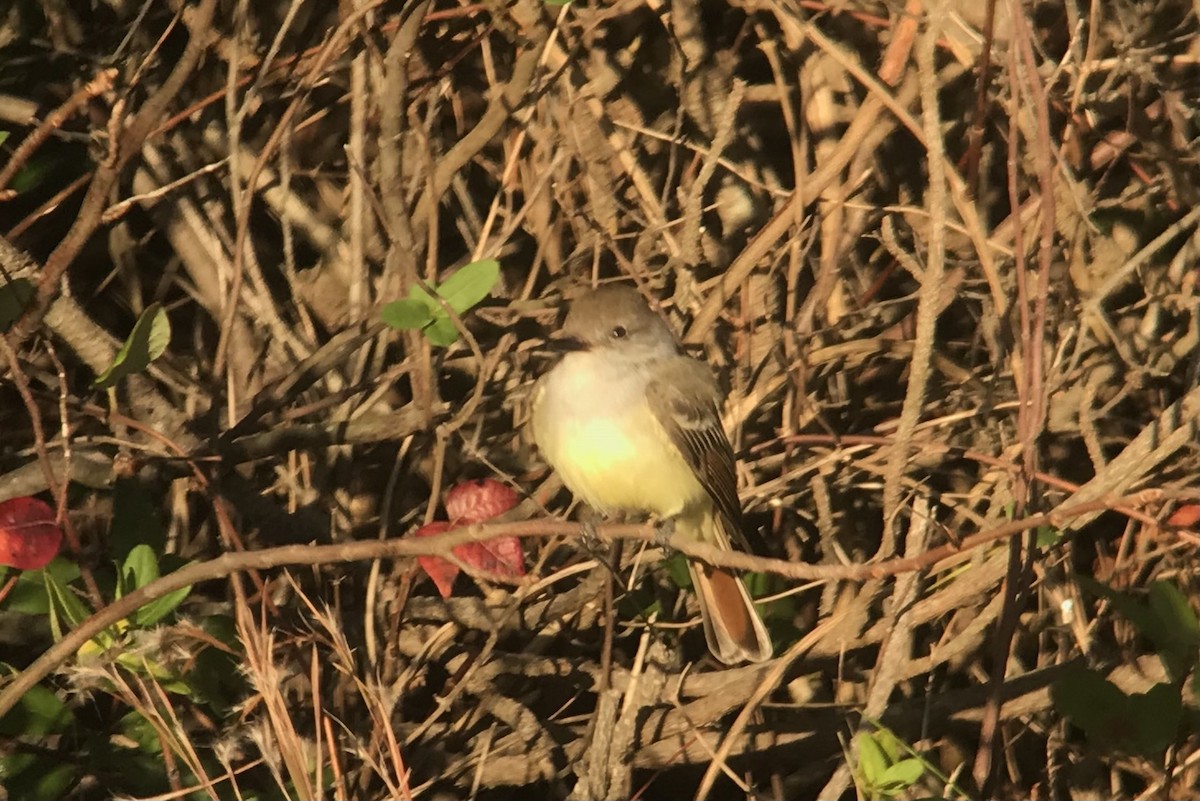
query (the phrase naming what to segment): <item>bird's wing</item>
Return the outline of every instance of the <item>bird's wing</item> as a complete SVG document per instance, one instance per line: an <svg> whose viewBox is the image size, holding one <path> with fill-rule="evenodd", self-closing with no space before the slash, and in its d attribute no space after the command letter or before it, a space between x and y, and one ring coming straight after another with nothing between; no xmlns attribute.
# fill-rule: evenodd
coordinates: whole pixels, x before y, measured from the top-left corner
<svg viewBox="0 0 1200 801"><path fill-rule="evenodd" d="M720 391L708 367L699 361L683 356L677 356L655 365L655 376L647 386L647 396L651 409L713 501L716 508L729 522L734 533L740 538L742 518L732 448L722 426L719 414Z"/></svg>

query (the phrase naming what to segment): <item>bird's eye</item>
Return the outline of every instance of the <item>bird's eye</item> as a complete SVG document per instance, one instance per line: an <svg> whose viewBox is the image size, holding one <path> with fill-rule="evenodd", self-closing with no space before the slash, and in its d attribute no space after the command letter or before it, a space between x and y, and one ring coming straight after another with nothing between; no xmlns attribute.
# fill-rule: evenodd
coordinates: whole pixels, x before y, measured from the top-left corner
<svg viewBox="0 0 1200 801"><path fill-rule="evenodd" d="M611 331L611 336L615 339L619 339L624 337L628 334L627 329L623 326L615 326Z"/></svg>

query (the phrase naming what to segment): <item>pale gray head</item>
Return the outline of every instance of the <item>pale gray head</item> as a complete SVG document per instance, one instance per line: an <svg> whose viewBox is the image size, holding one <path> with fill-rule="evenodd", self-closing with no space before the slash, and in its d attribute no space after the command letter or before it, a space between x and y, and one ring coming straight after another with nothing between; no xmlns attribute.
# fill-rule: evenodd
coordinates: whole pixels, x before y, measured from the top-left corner
<svg viewBox="0 0 1200 801"><path fill-rule="evenodd" d="M639 292L631 286L606 285L580 297L573 302L557 341L563 349L599 353L636 363L671 356L679 352L678 342L664 320L650 308Z"/></svg>

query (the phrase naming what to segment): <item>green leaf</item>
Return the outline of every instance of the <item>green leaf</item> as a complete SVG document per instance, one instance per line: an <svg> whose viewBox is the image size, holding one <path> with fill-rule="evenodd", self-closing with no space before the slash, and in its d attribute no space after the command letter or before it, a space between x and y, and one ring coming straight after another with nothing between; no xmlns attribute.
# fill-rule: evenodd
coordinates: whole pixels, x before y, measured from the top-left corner
<svg viewBox="0 0 1200 801"><path fill-rule="evenodd" d="M192 585L187 585L152 601L139 608L134 617L135 622L141 626L152 626L173 612L187 597L192 589Z"/></svg>
<svg viewBox="0 0 1200 801"><path fill-rule="evenodd" d="M410 330L422 328L434 320L434 313L426 302L410 297L411 298L394 301L385 305L380 312L380 318L386 325L399 330Z"/></svg>
<svg viewBox="0 0 1200 801"><path fill-rule="evenodd" d="M452 344L458 339L459 333L452 319L439 309L440 315L429 325L424 330L424 335L432 344L443 347L447 347Z"/></svg>
<svg viewBox="0 0 1200 801"><path fill-rule="evenodd" d="M1160 657L1173 680L1181 682L1195 665L1200 638L1200 624L1186 597L1175 585L1164 581L1156 581L1150 585L1148 596L1148 607L1154 620L1154 631L1150 633Z"/></svg>
<svg viewBox="0 0 1200 801"><path fill-rule="evenodd" d="M9 798L66 798L68 789L75 783L79 767L55 753L39 753L19 752L0 756L0 780Z"/></svg>
<svg viewBox="0 0 1200 801"><path fill-rule="evenodd" d="M881 783L884 775L889 767L887 757L883 749L871 733L863 731L855 735L855 741L858 747L858 768L864 784L868 785L867 789L877 788Z"/></svg>
<svg viewBox="0 0 1200 801"><path fill-rule="evenodd" d="M1200 646L1200 623L1187 598L1175 585L1165 581L1156 581L1150 585L1148 602L1151 610L1163 629L1170 633L1173 642L1193 647Z"/></svg>
<svg viewBox="0 0 1200 801"><path fill-rule="evenodd" d="M49 564L38 570L22 572L8 597L3 604L5 610L45 616L50 611L50 599L44 574L48 572L54 575L57 582L63 585L69 584L80 576L78 565L59 556Z"/></svg>
<svg viewBox="0 0 1200 801"><path fill-rule="evenodd" d="M116 355L111 365L95 379L94 385L99 388L108 388L125 376L142 372L165 351L170 341L171 331L168 317L160 304L155 303L148 306L139 318L130 335Z"/></svg>
<svg viewBox="0 0 1200 801"><path fill-rule="evenodd" d="M1133 747L1142 755L1152 759L1160 757L1168 746L1177 740L1183 709L1179 691L1172 684L1158 683L1145 693L1129 696L1129 707L1134 726Z"/></svg>
<svg viewBox="0 0 1200 801"><path fill-rule="evenodd" d="M425 336L434 345L447 347L458 339L458 331L449 315L436 298L420 285L412 285L408 298L387 304L381 311L381 319L385 324L400 330L422 329ZM499 279L499 261L487 259L465 265L434 289L436 293L457 314L462 315L486 297Z"/></svg>
<svg viewBox="0 0 1200 801"><path fill-rule="evenodd" d="M73 720L73 714L56 694L42 685L35 685L18 699L16 704L0 721L0 734L13 737L17 736L34 737L63 732Z"/></svg>
<svg viewBox="0 0 1200 801"><path fill-rule="evenodd" d="M881 778L883 784L894 785L907 789L919 781L925 773L925 766L921 759L910 757L894 763L885 770Z"/></svg>
<svg viewBox="0 0 1200 801"><path fill-rule="evenodd" d="M438 295L458 314L462 315L487 297L499 279L500 271L499 261L492 259L486 259L465 265L458 270L437 288Z"/></svg>
<svg viewBox="0 0 1200 801"><path fill-rule="evenodd" d="M687 558L681 553L675 552L662 562L668 575L673 583L680 588L686 589L693 586L690 569Z"/></svg>
<svg viewBox="0 0 1200 801"><path fill-rule="evenodd" d="M136 545L127 556L121 571L122 584L125 593L143 587L160 578L161 572L157 557L149 545ZM152 626L174 611L188 596L192 588L188 585L155 599L140 607L133 615L134 624L144 627Z"/></svg>
<svg viewBox="0 0 1200 801"><path fill-rule="evenodd" d="M54 572L43 571L43 578L47 593L51 599L50 620L52 632L56 641L62 638L60 615L73 628L89 616L88 610L67 584L60 582Z"/></svg>
<svg viewBox="0 0 1200 801"><path fill-rule="evenodd" d="M873 736L876 742L883 751L887 758L887 762L890 764L897 762L907 751L906 744L897 737L890 729L884 728L878 728Z"/></svg>
<svg viewBox="0 0 1200 801"><path fill-rule="evenodd" d="M1092 742L1103 747L1118 747L1128 741L1133 731L1128 715L1129 709L1129 697L1111 682L1095 671L1079 666L1073 668L1051 686L1051 698L1056 708L1074 724L1083 730Z"/></svg>
<svg viewBox="0 0 1200 801"><path fill-rule="evenodd" d="M135 589L140 588L159 578L160 574L157 558L153 550L148 545L142 544L134 547L126 557L122 566L121 573L122 584L125 593Z"/></svg>
<svg viewBox="0 0 1200 801"><path fill-rule="evenodd" d="M1036 542L1039 548L1050 548L1059 544L1063 537L1063 531L1052 526L1044 525L1037 528Z"/></svg>
<svg viewBox="0 0 1200 801"><path fill-rule="evenodd" d="M139 712L135 710L124 715L118 723L121 733L137 744L138 749L148 754L155 755L162 753L162 740L153 725Z"/></svg>
<svg viewBox="0 0 1200 801"><path fill-rule="evenodd" d="M28 307L36 292L35 284L24 278L17 278L12 281L0 286L0 332L6 332L23 314Z"/></svg>

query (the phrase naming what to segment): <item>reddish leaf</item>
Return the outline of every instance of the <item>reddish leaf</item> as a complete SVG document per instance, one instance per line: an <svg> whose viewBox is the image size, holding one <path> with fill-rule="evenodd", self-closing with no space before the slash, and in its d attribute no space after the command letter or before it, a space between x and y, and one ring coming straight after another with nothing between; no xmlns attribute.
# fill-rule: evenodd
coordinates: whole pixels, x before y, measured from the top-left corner
<svg viewBox="0 0 1200 801"><path fill-rule="evenodd" d="M471 524L483 522L503 514L516 506L519 500L516 492L506 485L492 479L480 479L460 482L447 493L444 506L452 520L459 524ZM507 537L484 542L467 544L454 548L454 553L465 563L479 570L508 578L515 578L525 575L524 558L519 539L514 537Z"/></svg>
<svg viewBox="0 0 1200 801"><path fill-rule="evenodd" d="M524 557L519 538L506 537L483 542L461 544L451 550L457 558L474 569L497 576L515 579L525 575ZM460 571L458 566L439 556L428 555L417 557L417 562L434 583L443 598L449 598L453 593L453 583ZM425 537L440 534L462 525L462 521L453 522L436 521L420 527L413 533L414 537Z"/></svg>
<svg viewBox="0 0 1200 801"><path fill-rule="evenodd" d="M18 497L0 503L0 564L24 570L34 570L45 566L57 555L63 536L61 528L56 524L56 514L54 509L42 501L31 497Z"/></svg>
<svg viewBox="0 0 1200 801"><path fill-rule="evenodd" d="M517 493L508 486L493 479L480 479L460 482L449 491L445 498L445 505L449 518L463 524L471 524L483 522L503 514L517 505L518 501Z"/></svg>
<svg viewBox="0 0 1200 801"><path fill-rule="evenodd" d="M452 594L454 581L460 571L459 567L438 556L428 555L417 557L417 561L426 574L431 578L443 598L449 598ZM434 521L419 528L414 532L413 537L425 537L443 533L453 528L452 524L446 521Z"/></svg>
<svg viewBox="0 0 1200 801"><path fill-rule="evenodd" d="M1200 505L1194 504L1186 504L1178 507L1168 519L1168 524L1183 528L1189 528L1195 526L1200 519Z"/></svg>
<svg viewBox="0 0 1200 801"><path fill-rule="evenodd" d="M517 578L525 575L525 568L523 554L519 538L513 537L503 537L477 543L470 543L455 547L453 551L463 562L482 571L509 578Z"/></svg>

